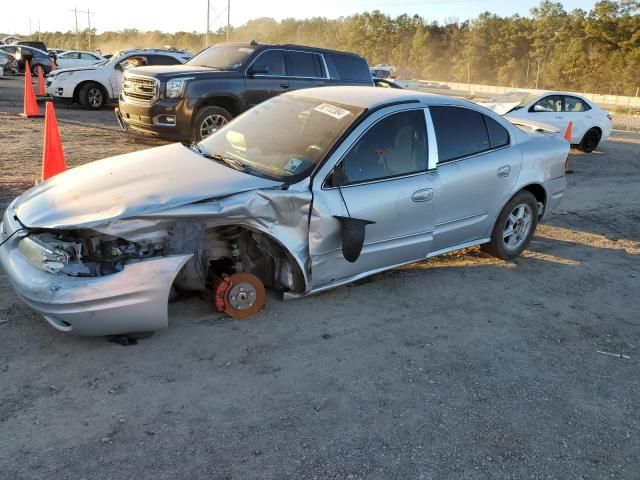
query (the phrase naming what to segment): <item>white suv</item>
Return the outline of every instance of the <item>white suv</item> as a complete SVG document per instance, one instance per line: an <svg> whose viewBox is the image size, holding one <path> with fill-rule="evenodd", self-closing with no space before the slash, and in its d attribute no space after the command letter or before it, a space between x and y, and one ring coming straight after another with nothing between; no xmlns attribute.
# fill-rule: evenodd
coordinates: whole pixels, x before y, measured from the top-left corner
<svg viewBox="0 0 640 480"><path fill-rule="evenodd" d="M174 65L183 64L191 57L191 53L175 50L141 49L121 51L115 54L108 60L89 66L56 70L47 77L46 90L47 94L55 99L61 99L71 103L79 103L84 107L90 109L98 109L108 102L117 102L121 91L123 72L129 68L147 65Z"/></svg>

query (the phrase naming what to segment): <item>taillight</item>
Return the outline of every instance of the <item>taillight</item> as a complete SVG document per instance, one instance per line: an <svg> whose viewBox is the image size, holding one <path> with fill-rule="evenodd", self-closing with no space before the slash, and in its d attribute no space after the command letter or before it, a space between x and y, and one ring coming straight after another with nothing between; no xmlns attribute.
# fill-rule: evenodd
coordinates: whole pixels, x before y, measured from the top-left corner
<svg viewBox="0 0 640 480"><path fill-rule="evenodd" d="M613 121L613 118L611 114L607 114L607 118L611 121Z"/></svg>

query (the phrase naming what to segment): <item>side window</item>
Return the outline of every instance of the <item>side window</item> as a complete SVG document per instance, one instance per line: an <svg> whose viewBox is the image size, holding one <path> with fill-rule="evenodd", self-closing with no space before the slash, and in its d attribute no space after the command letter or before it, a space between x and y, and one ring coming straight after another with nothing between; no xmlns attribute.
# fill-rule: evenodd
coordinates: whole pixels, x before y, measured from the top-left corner
<svg viewBox="0 0 640 480"><path fill-rule="evenodd" d="M149 59L149 65L175 65L180 64L179 60L171 56L167 55L151 55Z"/></svg>
<svg viewBox="0 0 640 480"><path fill-rule="evenodd" d="M352 184L415 173L427 170L428 161L427 138L424 111L420 109L392 114L380 120L369 129L352 147L340 163L347 179L347 184Z"/></svg>
<svg viewBox="0 0 640 480"><path fill-rule="evenodd" d="M327 62L332 64L328 66L330 70L335 70L335 75L332 71L332 77L342 80L360 81L370 83L372 82L372 76L367 64L363 58L353 55L338 54L333 53L325 55Z"/></svg>
<svg viewBox="0 0 640 480"><path fill-rule="evenodd" d="M85 60L98 60L96 59L98 58L91 54L82 52L82 53L79 54L79 58Z"/></svg>
<svg viewBox="0 0 640 480"><path fill-rule="evenodd" d="M530 110L532 112L562 112L562 97L557 95L545 97L536 103Z"/></svg>
<svg viewBox="0 0 640 480"><path fill-rule="evenodd" d="M320 56L318 54L295 51L287 51L288 61L288 75L294 77L299 77L320 78L324 77Z"/></svg>
<svg viewBox="0 0 640 480"><path fill-rule="evenodd" d="M259 55L253 65L265 66L268 70L268 73L260 75L277 76L285 76L285 56L283 50L269 50Z"/></svg>
<svg viewBox="0 0 640 480"><path fill-rule="evenodd" d="M439 163L449 161L490 150L491 146L487 129L484 119L484 115L474 110L459 107L437 106L429 107L434 126L438 148Z"/></svg>
<svg viewBox="0 0 640 480"><path fill-rule="evenodd" d="M79 57L79 53L77 52L70 52L60 55L61 58L66 59L78 59Z"/></svg>
<svg viewBox="0 0 640 480"><path fill-rule="evenodd" d="M491 148L499 148L507 145L510 143L510 139L508 131L504 127L494 120L488 116L483 115L487 128L489 135Z"/></svg>
<svg viewBox="0 0 640 480"><path fill-rule="evenodd" d="M564 96L564 112L584 112L589 110L592 108L582 99L577 97L569 96Z"/></svg>

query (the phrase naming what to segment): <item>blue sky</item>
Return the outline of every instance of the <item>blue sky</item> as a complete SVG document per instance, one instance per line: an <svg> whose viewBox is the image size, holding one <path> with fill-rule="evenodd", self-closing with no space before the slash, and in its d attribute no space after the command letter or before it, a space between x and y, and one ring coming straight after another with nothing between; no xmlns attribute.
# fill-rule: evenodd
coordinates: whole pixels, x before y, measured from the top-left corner
<svg viewBox="0 0 640 480"><path fill-rule="evenodd" d="M74 6L83 11L90 10L96 13L91 16L92 25L100 31L136 28L141 30L186 31L204 31L206 27L206 0L181 0L177 2L161 1L157 2L122 0L23 0L19 9L12 9L10 14L0 16L0 32L29 34L30 23L32 32L38 30L38 23L43 31L61 30L65 31L74 29ZM231 25L240 25L252 18L270 16L279 19L287 17L304 18L315 16L334 18L364 11L377 9L394 16L404 13L421 15L429 20L442 21L449 18L463 20L477 16L481 12L488 11L504 16L515 14L528 15L531 8L539 4L538 0L408 0L404 1L384 0L231 0ZM212 5L211 22L213 30L226 23L226 0L210 0ZM578 7L588 11L593 6L596 0L561 0L568 12ZM87 14L82 12L79 16L79 29L87 28Z"/></svg>

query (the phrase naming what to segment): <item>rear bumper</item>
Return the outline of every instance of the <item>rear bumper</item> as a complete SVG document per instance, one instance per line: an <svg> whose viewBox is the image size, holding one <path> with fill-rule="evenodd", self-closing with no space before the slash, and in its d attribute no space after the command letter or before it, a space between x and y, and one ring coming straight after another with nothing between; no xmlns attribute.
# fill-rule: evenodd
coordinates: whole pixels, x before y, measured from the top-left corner
<svg viewBox="0 0 640 480"><path fill-rule="evenodd" d="M21 239L17 233L0 247L0 264L20 299L31 308L44 316L48 323L59 331L81 335L107 335L151 331L168 327L168 296L174 278L191 255L180 255L161 257L127 265L122 272L101 277L76 277L45 272L35 267L24 258L18 249L18 243ZM13 203L6 211L0 231L0 237L5 240L22 227L14 217Z"/></svg>
<svg viewBox="0 0 640 480"><path fill-rule="evenodd" d="M189 141L191 137L191 118L193 110L192 102L187 99L162 99L151 105L137 104L123 101L121 97L116 115L119 115L124 126L146 134L177 141Z"/></svg>

